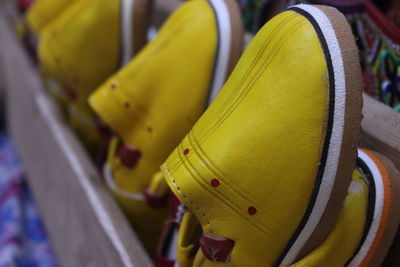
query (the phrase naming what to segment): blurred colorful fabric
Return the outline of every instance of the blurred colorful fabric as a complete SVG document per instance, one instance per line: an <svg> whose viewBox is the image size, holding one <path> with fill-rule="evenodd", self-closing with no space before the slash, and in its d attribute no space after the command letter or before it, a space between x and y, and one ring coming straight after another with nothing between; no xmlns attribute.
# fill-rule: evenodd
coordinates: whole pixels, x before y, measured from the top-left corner
<svg viewBox="0 0 400 267"><path fill-rule="evenodd" d="M270 19L288 7L299 3L330 5L336 8L344 14L348 20L356 37L357 42L360 52L360 57L364 78L364 91L376 99L400 112L400 1L396 0L237 0L240 5L243 16L243 21L247 31L255 33Z"/></svg>
<svg viewBox="0 0 400 267"><path fill-rule="evenodd" d="M17 157L16 153L9 140L5 134L0 133L0 266L45 266L43 267L57 266L50 247L43 224L34 203L28 186L25 180L21 164Z"/></svg>

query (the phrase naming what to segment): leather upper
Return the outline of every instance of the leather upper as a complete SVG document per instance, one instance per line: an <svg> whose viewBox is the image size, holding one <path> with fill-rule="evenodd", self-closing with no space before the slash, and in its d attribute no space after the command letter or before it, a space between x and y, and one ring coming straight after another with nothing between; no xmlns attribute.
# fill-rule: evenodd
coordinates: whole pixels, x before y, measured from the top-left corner
<svg viewBox="0 0 400 267"><path fill-rule="evenodd" d="M148 184L153 174L158 171L161 164L192 126L205 109L207 95L212 76L213 64L216 51L217 36L213 12L207 1L195 0L183 4L166 22L154 40L145 47L141 53L124 68L105 82L90 98L90 104L103 121L121 138L122 143L135 147L140 151L142 156L134 168L127 168L121 164L118 156L111 159L110 165L117 184L125 190L131 192L141 192Z"/></svg>
<svg viewBox="0 0 400 267"><path fill-rule="evenodd" d="M73 3L78 0L35 0L32 5L28 10L26 17L27 17L27 22L31 30L36 34L40 34L42 30L54 20L60 13L66 9Z"/></svg>
<svg viewBox="0 0 400 267"><path fill-rule="evenodd" d="M144 239L158 238L156 231L143 229L151 225L157 224L161 227L163 218L168 214L168 208L153 209L144 198L148 196L149 189L152 177L156 177L162 163L190 129L206 108L217 52L218 29L214 12L208 1L200 0L194 0L183 3L164 24L156 36L133 60L117 73L110 78L92 94L89 101L92 107L103 121L111 128L116 135L118 140L109 149L107 164L117 191L112 189L128 216L140 230ZM134 164L124 164L127 160L122 159L120 153L122 146L131 151L137 151ZM121 192L136 194L137 198L132 198ZM147 193L142 197L143 192Z"/></svg>
<svg viewBox="0 0 400 267"><path fill-rule="evenodd" d="M196 215L202 226L204 233L232 240L236 243L230 255L229 262L236 266L268 266L273 265L296 229L306 211L315 183L326 129L329 81L326 60L318 37L311 23L304 17L292 11L286 11L275 17L260 30L248 47L221 92L216 99L162 166L162 172L175 195Z"/></svg>

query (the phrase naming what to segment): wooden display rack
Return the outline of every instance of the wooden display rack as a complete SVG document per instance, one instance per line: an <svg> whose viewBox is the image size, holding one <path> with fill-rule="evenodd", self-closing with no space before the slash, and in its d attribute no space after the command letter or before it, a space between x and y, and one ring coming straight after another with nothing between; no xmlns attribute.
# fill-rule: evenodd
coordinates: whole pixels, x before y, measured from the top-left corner
<svg viewBox="0 0 400 267"><path fill-rule="evenodd" d="M28 180L45 223L58 262L63 266L152 266L151 262L119 208L104 186L94 166L79 141L66 124L58 108L45 92L37 71L28 58L20 43L13 34L12 27L6 18L5 9L0 5L0 96L1 86L5 88L8 128L24 166ZM378 151L390 157L399 168L400 164L400 114L364 94L364 101L361 145ZM170 7L177 4L177 0L162 1L161 14L168 14ZM165 5L169 1L172 5Z"/></svg>

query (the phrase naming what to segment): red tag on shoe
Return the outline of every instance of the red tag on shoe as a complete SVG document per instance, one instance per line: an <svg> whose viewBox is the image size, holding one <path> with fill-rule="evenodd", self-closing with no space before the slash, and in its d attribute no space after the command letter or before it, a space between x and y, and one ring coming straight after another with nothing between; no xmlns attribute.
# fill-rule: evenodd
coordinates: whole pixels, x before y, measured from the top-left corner
<svg viewBox="0 0 400 267"><path fill-rule="evenodd" d="M200 241L201 249L204 255L208 260L222 262L226 262L229 260L229 256L234 246L234 241L232 240L216 236L208 235L203 233L201 237L200 236Z"/></svg>
<svg viewBox="0 0 400 267"><path fill-rule="evenodd" d="M118 153L121 161L123 165L124 165L128 168L132 168L136 166L141 156L141 151L136 148L132 146L126 145L122 145L119 149Z"/></svg>
<svg viewBox="0 0 400 267"><path fill-rule="evenodd" d="M168 194L162 195L158 195L151 192L150 191L147 187L143 192L143 194L146 200L150 207L151 207L154 209L160 209L166 207L166 206L168 203Z"/></svg>

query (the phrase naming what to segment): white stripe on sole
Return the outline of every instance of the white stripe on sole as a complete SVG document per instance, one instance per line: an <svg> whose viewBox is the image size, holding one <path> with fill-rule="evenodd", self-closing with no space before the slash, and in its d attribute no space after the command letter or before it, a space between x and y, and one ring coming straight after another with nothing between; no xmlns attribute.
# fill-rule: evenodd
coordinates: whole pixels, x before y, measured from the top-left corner
<svg viewBox="0 0 400 267"><path fill-rule="evenodd" d="M121 4L122 18L121 21L122 25L121 26L121 37L120 37L122 45L120 68L127 64L131 60L133 56L133 40L134 36L133 32L134 12L134 0L121 0L120 4Z"/></svg>
<svg viewBox="0 0 400 267"><path fill-rule="evenodd" d="M208 107L218 94L222 88L224 84L226 79L228 66L230 57L231 45L231 39L232 31L231 27L230 14L228 8L223 0L208 0L215 10L217 22L219 38L218 51L214 72L214 77L210 88L210 92L208 101L207 105Z"/></svg>
<svg viewBox="0 0 400 267"><path fill-rule="evenodd" d="M280 264L283 265L291 265L299 253L315 230L321 218L324 213L332 192L334 186L340 155L342 144L344 125L345 104L346 98L344 66L339 43L332 25L328 18L320 9L310 5L301 4L294 6L303 10L311 15L317 22L327 43L329 52L331 57L333 70L335 79L335 101L332 131L326 163L319 191L315 203L308 220L297 238Z"/></svg>
<svg viewBox="0 0 400 267"><path fill-rule="evenodd" d="M366 238L363 243L359 251L348 265L348 267L355 267L360 265L367 255L370 250L375 238L381 223L382 212L384 205L384 188L383 179L378 167L375 163L364 151L358 150L358 156L368 167L372 174L374 180L375 186L375 199L374 214L372 222Z"/></svg>

